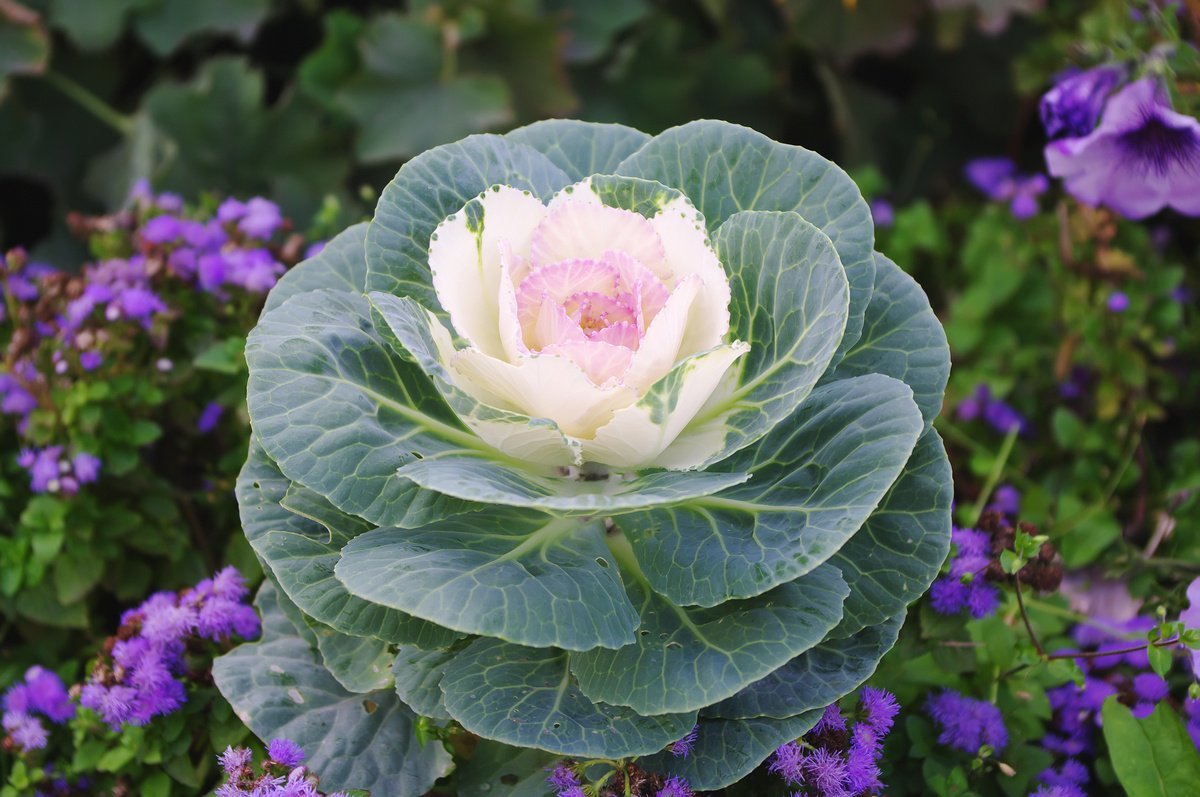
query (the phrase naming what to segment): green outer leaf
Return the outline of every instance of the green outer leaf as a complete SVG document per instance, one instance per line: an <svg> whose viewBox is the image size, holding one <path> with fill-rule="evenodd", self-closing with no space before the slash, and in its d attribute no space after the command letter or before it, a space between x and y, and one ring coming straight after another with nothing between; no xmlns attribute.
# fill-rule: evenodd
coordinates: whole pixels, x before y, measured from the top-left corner
<svg viewBox="0 0 1200 797"><path fill-rule="evenodd" d="M876 268L873 294L866 310L862 335L841 361L823 378L822 383L868 373L880 373L900 379L912 387L915 399L922 412L927 428L940 412L950 369L950 353L944 329L932 309L927 296L916 281L885 256L875 253Z"/></svg>
<svg viewBox="0 0 1200 797"><path fill-rule="evenodd" d="M795 213L749 211L732 214L715 232L715 247L731 282L730 335L751 344L749 352L739 361L740 373L734 393L709 402L681 439L685 445L687 436L722 434L725 444L708 462L718 461L763 437L801 405L828 366L845 331L849 294L845 273L829 238Z"/></svg>
<svg viewBox="0 0 1200 797"><path fill-rule="evenodd" d="M262 559L288 598L314 619L346 634L376 637L389 642L413 644L426 648L441 648L451 643L460 636L453 631L352 596L332 574L342 547L354 536L370 528L364 521L337 512L337 523L330 519L335 510L316 494L292 484L282 475L257 442L252 439L248 458L238 479L236 490L243 527L250 544ZM302 516L280 506L285 499Z"/></svg>
<svg viewBox="0 0 1200 797"><path fill-rule="evenodd" d="M709 609L684 609L654 593L637 573L628 573L628 595L643 619L635 643L614 651L597 649L571 656L571 668L585 694L593 700L632 707L638 714L653 715L697 710L731 696L821 641L839 621L847 589L836 569L829 565L762 595L743 601L730 601Z"/></svg>
<svg viewBox="0 0 1200 797"><path fill-rule="evenodd" d="M738 210L795 211L829 236L838 252L850 286L850 310L839 356L856 342L861 331L864 312L870 298L874 276L874 229L869 207L848 175L832 162L804 148L778 143L748 128L720 121L698 120L664 131L620 164L615 173L655 180L683 191L703 214L711 232Z"/></svg>
<svg viewBox="0 0 1200 797"><path fill-rule="evenodd" d="M421 745L414 728L415 717L391 691L378 691L366 696L345 691L319 662L316 654L279 610L269 585L261 589L257 602L263 617L263 639L257 643L241 645L214 661L212 673L217 686L239 716L261 740L285 737L297 743L306 752L306 764L320 776L323 790L362 789L391 797L419 797L452 768L451 758L440 745Z"/></svg>
<svg viewBox="0 0 1200 797"><path fill-rule="evenodd" d="M621 162L651 139L649 135L633 128L618 124L609 124L561 119L539 121L504 134L504 139L528 146L545 156L566 174L571 181L578 181L590 175L611 173Z"/></svg>
<svg viewBox="0 0 1200 797"><path fill-rule="evenodd" d="M314 256L303 261L284 274L269 293L262 312L263 316L295 295L319 289L342 290L353 293L364 293L366 280L365 240L368 224L364 222L351 226L328 241L322 250Z"/></svg>
<svg viewBox="0 0 1200 797"><path fill-rule="evenodd" d="M679 190L665 186L656 181L617 175L596 174L590 177L587 187L607 206L638 213L648 219L652 219L675 201L687 202L687 198ZM697 210L695 220L698 231L702 222Z"/></svg>
<svg viewBox="0 0 1200 797"><path fill-rule="evenodd" d="M469 759L459 764L455 772L458 797L547 797L550 789L546 782L547 770L557 757L544 751L518 748L484 739L479 742Z"/></svg>
<svg viewBox="0 0 1200 797"><path fill-rule="evenodd" d="M348 691L356 693L368 693L392 686L391 666L395 657L390 651L389 643L378 638L346 635L313 620L305 618L314 634L322 662L331 675Z"/></svg>
<svg viewBox="0 0 1200 797"><path fill-rule="evenodd" d="M885 376L870 375L837 382L815 390L791 418L754 446L745 449L716 466L720 471L751 472L751 480L743 485L673 507L623 515L618 523L629 537L648 580L656 591L681 605L712 606L732 598L752 597L813 570L835 553L860 528L898 476L916 444L923 423L906 384Z"/></svg>
<svg viewBox="0 0 1200 797"><path fill-rule="evenodd" d="M474 135L455 143L429 150L407 162L382 192L367 236L366 249L368 269L367 290L410 296L431 310L440 311L428 264L429 240L437 225L450 215L459 211L471 199L497 183L528 190L544 201L571 182L570 178L548 159L529 147L506 140L498 135Z"/></svg>
<svg viewBox="0 0 1200 797"><path fill-rule="evenodd" d="M394 658L392 669L397 694L401 700L421 716L447 721L452 719L446 710L440 684L448 664L470 641L439 650L424 650L411 646L401 646Z"/></svg>
<svg viewBox="0 0 1200 797"><path fill-rule="evenodd" d="M248 407L255 435L286 477L321 494L338 508L379 525L415 525L474 507L461 501L426 492L396 474L397 467L417 457L483 447L482 442L461 427L419 369L396 356L373 327L366 297L340 292L322 290L296 295L263 317L247 338L246 357L249 366Z"/></svg>
<svg viewBox="0 0 1200 797"><path fill-rule="evenodd" d="M604 541L604 523L555 518L539 513L494 509L416 529L379 529L357 537L345 547L334 573L357 596L463 632L496 637L519 644L584 651L598 646L615 648L632 642L639 620L625 593Z"/></svg>
<svg viewBox="0 0 1200 797"><path fill-rule="evenodd" d="M568 652L517 646L494 639L478 639L449 664L441 684L448 712L468 730L486 738L522 747L533 747L568 756L618 758L654 753L686 734L697 720L694 712L644 718L630 709L591 702L574 684L568 672Z"/></svg>
<svg viewBox="0 0 1200 797"><path fill-rule="evenodd" d="M1140 720L1134 718L1131 711L1112 696L1105 700L1102 710L1104 737L1112 754L1110 758L1118 779L1130 797L1175 797L1194 793L1200 778L1200 756L1179 717L1169 705L1161 702L1150 716Z"/></svg>
<svg viewBox="0 0 1200 797"><path fill-rule="evenodd" d="M782 720L762 718L734 720L700 718L696 746L685 759L664 752L642 760L638 763L651 771L683 777L694 790L715 790L731 785L748 775L784 743L797 739L812 728L822 715L823 710L815 710Z"/></svg>
<svg viewBox="0 0 1200 797"><path fill-rule="evenodd" d="M133 19L133 27L142 41L159 57L166 57L191 36L204 33L218 32L230 35L247 44L271 9L269 0L205 0L201 2L186 0L163 0L137 12Z"/></svg>
<svg viewBox="0 0 1200 797"><path fill-rule="evenodd" d="M800 712L822 709L857 688L873 674L881 659L894 645L904 621L906 609L878 624L863 629L853 636L839 639L828 639L733 696L705 710L704 715L731 719L765 717L788 717Z"/></svg>
<svg viewBox="0 0 1200 797"><path fill-rule="evenodd" d="M839 568L852 593L845 603L843 621L834 632L834 636L848 636L885 620L921 597L936 577L949 551L953 494L952 474L948 457L936 431L930 428L921 437L903 471L876 510L861 528L830 561Z"/></svg>

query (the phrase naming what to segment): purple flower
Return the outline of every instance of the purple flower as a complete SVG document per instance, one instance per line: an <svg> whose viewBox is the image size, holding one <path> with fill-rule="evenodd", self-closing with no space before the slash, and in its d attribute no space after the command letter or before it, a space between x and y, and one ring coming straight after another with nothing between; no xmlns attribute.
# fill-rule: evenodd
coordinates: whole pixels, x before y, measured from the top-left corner
<svg viewBox="0 0 1200 797"><path fill-rule="evenodd" d="M992 200L1010 202L1010 211L1015 218L1023 220L1035 215L1038 210L1037 197L1049 188L1048 178L1041 174L1017 174L1015 162L1003 156L971 160L965 168L966 177L974 186Z"/></svg>
<svg viewBox="0 0 1200 797"><path fill-rule="evenodd" d="M1061 784L1052 786L1043 785L1029 795L1031 797L1087 797L1086 793L1080 788L1072 784Z"/></svg>
<svg viewBox="0 0 1200 797"><path fill-rule="evenodd" d="M56 673L39 666L33 666L26 671L24 683L27 705L26 711L40 713L55 724L60 724L72 718L75 714L75 708L71 701L65 685Z"/></svg>
<svg viewBox="0 0 1200 797"><path fill-rule="evenodd" d="M842 756L836 752L822 748L816 748L805 756L803 766L805 781L823 797L852 797L846 786L847 776L847 765Z"/></svg>
<svg viewBox="0 0 1200 797"><path fill-rule="evenodd" d="M249 200L245 206L245 213L238 223L238 228L245 234L251 237L266 240L282 225L282 216L279 208L275 203L260 197L256 197Z"/></svg>
<svg viewBox="0 0 1200 797"><path fill-rule="evenodd" d="M867 686L863 688L860 697L860 705L865 714L866 722L877 735L884 736L889 732L899 711L900 707L896 697L888 691Z"/></svg>
<svg viewBox="0 0 1200 797"><path fill-rule="evenodd" d="M885 228L891 227L894 223L894 209L892 203L885 199L881 198L876 198L870 201L870 208L873 220L876 227Z"/></svg>
<svg viewBox="0 0 1200 797"><path fill-rule="evenodd" d="M851 738L851 744L846 756L846 779L849 793L855 795L877 793L882 787L878 760L882 754L881 738L872 727L863 723L855 726Z"/></svg>
<svg viewBox="0 0 1200 797"><path fill-rule="evenodd" d="M306 260L314 257L324 250L326 243L325 241L314 241L306 247L303 257Z"/></svg>
<svg viewBox="0 0 1200 797"><path fill-rule="evenodd" d="M1129 308L1129 298L1124 292L1118 291L1113 291L1107 299L1106 305L1107 309L1114 313L1123 313Z"/></svg>
<svg viewBox="0 0 1200 797"><path fill-rule="evenodd" d="M672 744L669 749L674 756L686 758L692 751L696 742L698 733L698 725L696 725L684 736Z"/></svg>
<svg viewBox="0 0 1200 797"><path fill-rule="evenodd" d="M75 477L80 484L86 484L94 482L98 479L101 463L99 458L87 452L81 452L76 454L72 461L72 470Z"/></svg>
<svg viewBox="0 0 1200 797"><path fill-rule="evenodd" d="M197 431L205 435L215 429L223 413L224 409L220 402L212 401L205 406L198 419L196 425Z"/></svg>
<svg viewBox="0 0 1200 797"><path fill-rule="evenodd" d="M810 731L811 735L819 735L832 732L846 731L846 724L838 706L834 703L826 707L822 716Z"/></svg>
<svg viewBox="0 0 1200 797"><path fill-rule="evenodd" d="M1133 691L1140 700L1156 703L1166 698L1169 691L1169 686L1163 678L1154 673L1141 673L1134 676L1133 681Z"/></svg>
<svg viewBox="0 0 1200 797"><path fill-rule="evenodd" d="M224 224L235 222L245 216L247 209L245 204L233 197L229 197L222 202L217 209L216 216L219 221Z"/></svg>
<svg viewBox="0 0 1200 797"><path fill-rule="evenodd" d="M1020 493L1014 486L1005 484L996 488L992 495L992 501L988 509L999 512L1010 517L1015 517L1019 513L1020 501Z"/></svg>
<svg viewBox="0 0 1200 797"><path fill-rule="evenodd" d="M1000 591L984 579L983 575L991 561L991 540L986 533L977 530L954 528L952 534L955 552L950 564L950 572L932 585L930 596L933 609L939 613L949 615L957 614L966 609L977 620L992 614L1000 604Z"/></svg>
<svg viewBox="0 0 1200 797"><path fill-rule="evenodd" d="M930 696L925 709L939 727L939 743L974 755L986 744L999 753L1007 744L1008 737L1001 713L995 705L966 697L952 690L947 689Z"/></svg>
<svg viewBox="0 0 1200 797"><path fill-rule="evenodd" d="M1055 86L1043 95L1040 102L1040 116L1047 135L1051 139L1063 137L1082 137L1092 132L1102 113L1106 99L1124 77L1124 69L1107 65L1082 71L1072 70L1060 77Z"/></svg>
<svg viewBox="0 0 1200 797"><path fill-rule="evenodd" d="M1186 592L1190 604L1180 615L1180 619L1187 629L1200 629L1200 577L1196 577L1189 585ZM1192 661L1193 672L1200 678L1200 650L1187 649Z"/></svg>
<svg viewBox="0 0 1200 797"><path fill-rule="evenodd" d="M585 797L580 782L572 769L563 762L555 766L546 780L549 785L555 788L558 797Z"/></svg>
<svg viewBox="0 0 1200 797"><path fill-rule="evenodd" d="M26 752L44 748L48 741L48 734L46 729L39 719L32 715L20 712L5 712L0 722L15 746Z"/></svg>
<svg viewBox="0 0 1200 797"><path fill-rule="evenodd" d="M164 244L174 242L183 236L184 222L172 215L166 214L150 219L142 225L140 232L142 239L152 244Z"/></svg>
<svg viewBox="0 0 1200 797"><path fill-rule="evenodd" d="M1129 84L1108 100L1099 126L1087 135L1053 141L1046 146L1045 153L1048 169L1053 176L1063 178L1065 189L1077 199L1089 205L1106 205L1128 218L1144 218L1168 206L1187 215L1200 215L1200 122L1191 117L1173 112L1157 80L1145 78Z"/></svg>
<svg viewBox="0 0 1200 797"><path fill-rule="evenodd" d="M961 401L956 409L956 415L960 420L969 421L982 419L1002 434L1006 434L1014 427L1018 428L1020 434L1025 435L1032 431L1029 422L1013 407L1001 399L994 397L986 384L979 384L971 395Z"/></svg>
<svg viewBox="0 0 1200 797"><path fill-rule="evenodd" d="M217 757L220 764L225 773L232 778L238 776L244 768L248 766L250 762L252 753L250 749L246 748L237 748L227 747L226 750Z"/></svg>
<svg viewBox="0 0 1200 797"><path fill-rule="evenodd" d="M115 304L119 309L121 315L127 319L141 322L145 326L149 326L150 317L156 313L166 312L167 306L155 293L145 287L135 286L122 290L116 297Z"/></svg>
<svg viewBox="0 0 1200 797"><path fill-rule="evenodd" d="M677 776L674 776L667 779L662 789L657 791L656 797L693 797L693 792L685 780Z"/></svg>
<svg viewBox="0 0 1200 797"><path fill-rule="evenodd" d="M18 463L29 471L30 477L30 488L34 493L57 492L61 489L62 463L63 446L50 446L39 450L23 450L18 458Z"/></svg>
<svg viewBox="0 0 1200 797"><path fill-rule="evenodd" d="M92 351L85 351L80 353L80 365L84 371L94 371L102 365L103 361L103 357L100 352Z"/></svg>
<svg viewBox="0 0 1200 797"><path fill-rule="evenodd" d="M269 742L267 750L268 756L274 762L288 768L299 767L305 759L305 755L302 749L294 742L285 738L277 738Z"/></svg>
<svg viewBox="0 0 1200 797"><path fill-rule="evenodd" d="M804 768L805 752L797 742L793 741L780 746L775 752L768 767L768 771L779 775L788 783L792 785L801 785L804 781Z"/></svg>

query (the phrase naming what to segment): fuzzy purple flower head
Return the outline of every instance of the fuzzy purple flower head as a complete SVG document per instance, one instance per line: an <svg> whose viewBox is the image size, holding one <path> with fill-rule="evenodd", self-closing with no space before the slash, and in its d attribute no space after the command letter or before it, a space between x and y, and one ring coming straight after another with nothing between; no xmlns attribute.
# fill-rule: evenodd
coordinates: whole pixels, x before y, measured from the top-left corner
<svg viewBox="0 0 1200 797"><path fill-rule="evenodd" d="M947 689L930 696L926 705L926 710L940 729L938 740L941 744L975 755L985 744L998 752L1008 744L1008 735L999 709L991 703L966 697L952 690Z"/></svg>
<svg viewBox="0 0 1200 797"><path fill-rule="evenodd" d="M1037 197L1049 188L1048 178L1041 174L1018 174L1016 165L1011 159L1003 157L988 157L972 160L965 168L965 176L975 187L993 201L1010 202L1010 211L1015 218L1023 220L1035 215L1038 210Z"/></svg>
<svg viewBox="0 0 1200 797"><path fill-rule="evenodd" d="M1046 146L1045 155L1050 174L1063 179L1065 189L1077 199L1089 205L1106 205L1127 218L1140 219L1169 207L1187 215L1200 215L1200 121L1172 110L1160 84L1152 78L1145 78L1129 84L1109 99L1098 127L1085 136L1055 140Z"/></svg>

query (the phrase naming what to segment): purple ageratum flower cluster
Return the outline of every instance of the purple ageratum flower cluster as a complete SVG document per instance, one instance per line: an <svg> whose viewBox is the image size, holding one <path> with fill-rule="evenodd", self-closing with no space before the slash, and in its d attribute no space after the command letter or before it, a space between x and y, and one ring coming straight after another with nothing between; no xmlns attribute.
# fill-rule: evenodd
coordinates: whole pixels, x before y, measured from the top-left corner
<svg viewBox="0 0 1200 797"><path fill-rule="evenodd" d="M697 725L683 737L670 745L668 749L674 756L685 758L691 753L694 748L698 736L699 726Z"/></svg>
<svg viewBox="0 0 1200 797"><path fill-rule="evenodd" d="M48 730L42 722L42 717L54 724L61 724L72 718L76 712L63 681L54 673L37 665L27 670L22 681L10 687L3 696L3 710L2 725L6 735L16 749L26 752L46 747L48 739Z"/></svg>
<svg viewBox="0 0 1200 797"><path fill-rule="evenodd" d="M29 473L31 491L38 493L56 493L68 496L76 494L81 486L98 481L101 463L98 457L86 452L79 452L71 457L67 457L63 446L49 446L40 449L32 448L22 450L17 457L17 463Z"/></svg>
<svg viewBox="0 0 1200 797"><path fill-rule="evenodd" d="M985 745L996 752L1003 750L1008 744L1008 735L1000 710L989 702L969 698L953 690L945 689L930 696L926 704L926 711L939 728L938 743L976 756Z"/></svg>
<svg viewBox="0 0 1200 797"><path fill-rule="evenodd" d="M880 793L883 788L878 763L882 753L883 740L889 732L899 711L899 705L894 696L883 690L867 687L861 692L859 709L862 719L850 729L836 704L828 706L819 722L799 741L788 742L775 751L768 766L768 771L778 775L790 786L802 786L811 797L856 797Z"/></svg>
<svg viewBox="0 0 1200 797"><path fill-rule="evenodd" d="M1016 165L1011 159L1003 157L988 157L972 160L966 166L964 172L969 182L991 200L1010 203L1010 211L1015 218L1023 220L1031 217L1038 212L1038 197L1048 189L1050 183L1044 174L1018 174Z"/></svg>
<svg viewBox="0 0 1200 797"><path fill-rule="evenodd" d="M1007 434L1015 427L1020 435L1025 436L1031 433L1032 427L1028 420L1008 403L992 395L990 388L981 383L969 397L960 402L956 410L956 418L965 421L983 420L1000 434Z"/></svg>
<svg viewBox="0 0 1200 797"><path fill-rule="evenodd" d="M1015 518L1020 512L1020 491L1015 487L1008 484L997 486L991 497L991 501L986 508L989 511L994 511L1009 518Z"/></svg>
<svg viewBox="0 0 1200 797"><path fill-rule="evenodd" d="M694 797L694 793L684 779L678 776L674 776L667 779L662 788L655 793L655 797Z"/></svg>
<svg viewBox="0 0 1200 797"><path fill-rule="evenodd" d="M215 793L216 797L321 797L316 777L303 766L304 753L295 743L288 739L278 738L268 744L268 758L257 773L252 764L252 752L246 748L228 748L217 758L226 776L225 783L218 787ZM334 792L327 797L346 797L345 792Z"/></svg>
<svg viewBox="0 0 1200 797"><path fill-rule="evenodd" d="M1043 98L1043 119L1051 118L1046 132L1059 137L1047 144L1044 152L1049 174L1063 179L1066 191L1088 205L1105 205L1128 218L1141 219L1168 207L1190 216L1200 215L1200 120L1175 112L1164 89L1157 79L1149 77L1132 82L1108 97L1115 82L1110 72L1091 71L1067 78Z"/></svg>
<svg viewBox="0 0 1200 797"><path fill-rule="evenodd" d="M82 705L95 711L115 731L125 724L144 725L156 716L172 713L186 702L186 691L181 677L186 670L185 654L189 642L196 640L224 641L236 636L251 640L259 635L259 618L246 601L248 590L240 574L232 566L226 568L182 593L161 592L153 595L140 606L124 613L110 653L100 658L82 689L80 699Z"/></svg>
<svg viewBox="0 0 1200 797"><path fill-rule="evenodd" d="M555 789L556 797L586 797L578 777L572 767L566 763L559 763L550 771L550 775L546 779L547 783Z"/></svg>
<svg viewBox="0 0 1200 797"><path fill-rule="evenodd" d="M979 530L953 528L952 535L954 554L951 560L949 573L936 581L931 587L930 596L932 606L939 614L956 615L967 609L975 619L980 619L993 613L1000 604L1000 591L985 579L985 573L993 559L991 535Z"/></svg>

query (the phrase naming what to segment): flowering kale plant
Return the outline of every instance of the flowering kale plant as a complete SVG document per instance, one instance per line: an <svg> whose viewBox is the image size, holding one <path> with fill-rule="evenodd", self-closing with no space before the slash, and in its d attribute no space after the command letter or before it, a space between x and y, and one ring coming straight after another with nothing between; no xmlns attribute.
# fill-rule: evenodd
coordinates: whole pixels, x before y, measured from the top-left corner
<svg viewBox="0 0 1200 797"><path fill-rule="evenodd" d="M405 165L382 194L372 223L351 228L279 282L247 344L250 413L255 440L237 489L246 533L277 586L260 595L265 635L217 661L213 675L239 714L259 736L287 735L302 747L327 786L421 795L450 765L440 745L420 745L416 716L449 722L494 742L587 760L640 758L640 767L708 790L730 784L817 722L825 707L863 682L895 640L908 605L930 585L949 547L950 472L932 423L950 369L945 337L919 286L876 252L869 208L845 173L817 154L720 121L691 123L654 137L620 126L550 120L501 136L477 136L429 151ZM686 757L665 750L695 729L694 750Z"/></svg>

